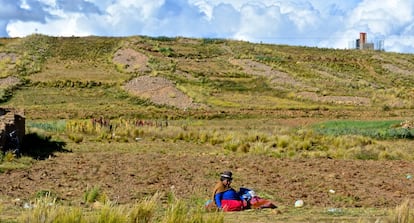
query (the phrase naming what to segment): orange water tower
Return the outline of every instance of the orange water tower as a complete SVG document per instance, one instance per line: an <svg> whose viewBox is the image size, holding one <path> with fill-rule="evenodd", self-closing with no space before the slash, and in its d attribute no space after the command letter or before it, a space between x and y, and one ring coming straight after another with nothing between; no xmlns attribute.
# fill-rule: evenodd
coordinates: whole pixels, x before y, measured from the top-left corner
<svg viewBox="0 0 414 223"><path fill-rule="evenodd" d="M360 32L360 38L359 43L361 48L363 48L366 43L366 36L367 36L365 32Z"/></svg>

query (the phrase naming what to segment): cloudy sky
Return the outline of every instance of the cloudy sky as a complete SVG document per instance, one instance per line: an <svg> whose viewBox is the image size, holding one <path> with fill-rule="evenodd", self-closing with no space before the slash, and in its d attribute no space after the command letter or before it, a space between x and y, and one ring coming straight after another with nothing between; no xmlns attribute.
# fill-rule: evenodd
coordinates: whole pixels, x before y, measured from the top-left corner
<svg viewBox="0 0 414 223"><path fill-rule="evenodd" d="M376 44L383 41L383 47L386 51L406 53L414 53L414 0L409 0L0 0L0 37L21 37L35 33L56 36L129 36L134 35L207 38L221 38L243 40L253 42L323 47L344 49L352 47L360 32L366 32L368 41Z"/></svg>

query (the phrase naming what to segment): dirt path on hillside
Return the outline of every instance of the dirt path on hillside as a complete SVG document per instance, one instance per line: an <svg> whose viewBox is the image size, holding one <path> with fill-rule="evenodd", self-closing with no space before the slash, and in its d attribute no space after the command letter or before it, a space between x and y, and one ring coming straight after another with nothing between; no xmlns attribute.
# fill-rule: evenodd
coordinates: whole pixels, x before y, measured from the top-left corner
<svg viewBox="0 0 414 223"><path fill-rule="evenodd" d="M109 197L113 201L124 203L130 203L158 190L167 192L173 189L179 197L188 198L196 195L208 197L212 186L215 182L215 175L224 169L231 169L234 173L235 178L233 187L243 186L252 188L260 194L270 195L279 206L291 206L297 198L304 200L305 205L317 207L393 207L407 198L414 198L413 180L409 174L414 174L414 163L403 161L353 161L326 159L287 160L268 157L252 158L252 156L228 155L224 156L201 153L196 155L149 152L138 154L111 152L90 152L88 153L58 153L56 157L35 163L31 168L24 170L15 170L0 174L0 193L11 201L17 199L26 200L32 198L37 192L46 190L51 191L64 200L74 202L81 202L84 192L89 188L99 186ZM336 193L329 193L332 189Z"/></svg>

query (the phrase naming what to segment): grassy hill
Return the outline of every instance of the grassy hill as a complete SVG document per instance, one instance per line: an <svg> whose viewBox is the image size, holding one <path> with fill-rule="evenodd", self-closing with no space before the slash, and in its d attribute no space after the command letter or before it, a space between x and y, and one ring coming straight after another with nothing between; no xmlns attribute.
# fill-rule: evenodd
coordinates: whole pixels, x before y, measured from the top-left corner
<svg viewBox="0 0 414 223"><path fill-rule="evenodd" d="M173 222L167 218L180 214L182 222L201 222L207 215L199 209L210 195L210 189L224 169L234 170L235 185L252 187L261 196L276 202L279 207L275 210L220 214L217 219L204 222L398 222L401 217L414 218L409 210L407 199L413 199L412 170L414 169L414 55L378 51L341 50L253 43L221 39L176 38L138 36L115 38L114 37L49 37L50 36L32 35L24 38L0 38L0 105L26 111L26 135L22 145L22 157L16 157L12 153L0 153L0 222L27 222L38 214L48 215L50 222L57 219L84 216L85 218L100 217L109 219L108 215L125 219L125 215L138 215L142 202L150 201L152 222ZM23 207L43 200L48 204L41 209ZM152 200L136 201L154 195L160 204L156 207ZM293 207L295 200L304 199L304 208ZM187 207L195 207L198 212L189 211ZM50 205L49 198L60 205Z"/></svg>
<svg viewBox="0 0 414 223"><path fill-rule="evenodd" d="M218 111L228 114L251 115L257 113L267 113L278 110L295 110L348 111L389 112L384 115L406 115L414 106L414 55L374 51L340 50L261 44L219 39L206 39L168 38L164 37L154 38L138 36L119 38L97 37L51 37L39 35L34 35L24 38L0 39L0 77L18 77L21 83L3 87L3 105L24 108L28 117L35 119L46 117L62 118L67 117L87 118L94 114L109 117L131 116L152 117L169 115L179 117L188 113L176 108L153 103L146 98L128 93L123 87L129 81L137 77L145 75L165 78L173 83L177 89L189 96L194 102L204 105L201 110L203 114L216 115ZM128 49L147 57L145 64L124 64L113 60L121 49ZM127 70L133 66L147 66L145 70ZM196 109L191 109L193 115L201 113Z"/></svg>

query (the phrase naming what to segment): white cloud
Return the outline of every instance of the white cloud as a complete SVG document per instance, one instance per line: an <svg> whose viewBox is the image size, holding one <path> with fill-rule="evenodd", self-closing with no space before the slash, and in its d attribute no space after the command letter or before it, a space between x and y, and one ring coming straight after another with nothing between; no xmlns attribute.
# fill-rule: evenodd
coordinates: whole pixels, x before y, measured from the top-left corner
<svg viewBox="0 0 414 223"><path fill-rule="evenodd" d="M239 29L234 36L235 38L239 38L248 40L257 41L261 39L271 38L275 36L283 36L290 31L287 29L292 22L288 18L283 16L278 6L274 6L269 8L265 7L262 5L257 5L245 4L241 9L241 23Z"/></svg>
<svg viewBox="0 0 414 223"><path fill-rule="evenodd" d="M221 4L211 9L210 18L208 22L210 25L209 32L211 37L232 37L240 28L241 16L240 12L233 7L229 4Z"/></svg>
<svg viewBox="0 0 414 223"><path fill-rule="evenodd" d="M368 27L370 32L386 35L392 32L398 32L401 28L405 26L409 23L413 21L414 6L414 2L410 0L403 1L389 0L378 3L378 1L372 0L366 0L357 6L358 7L353 10L349 17L348 23L347 25L351 27L360 26L364 26Z"/></svg>
<svg viewBox="0 0 414 223"><path fill-rule="evenodd" d="M25 36L35 32L57 36L81 36L90 35L113 36L143 35L156 36L172 36L234 38L257 42L339 48L347 48L349 42L358 38L360 32L367 32L369 40L385 39L385 49L391 51L414 53L413 47L414 21L414 1L410 0L350 0L346 1L328 0L150 0L14 0L0 0L0 36Z"/></svg>
<svg viewBox="0 0 414 223"><path fill-rule="evenodd" d="M410 35L412 36L407 36L403 37L399 36L390 36L385 42L386 47L389 51L398 52L409 52L414 53L414 36Z"/></svg>
<svg viewBox="0 0 414 223"><path fill-rule="evenodd" d="M41 33L46 35L59 36L72 36L75 32L77 36L84 36L93 35L89 28L90 27L85 26L83 22L85 19L84 15L74 13L72 14L66 14L58 20L53 20L49 22L45 23L33 22L27 22L17 21L12 23L7 27L7 31L10 36L24 36L28 34Z"/></svg>

